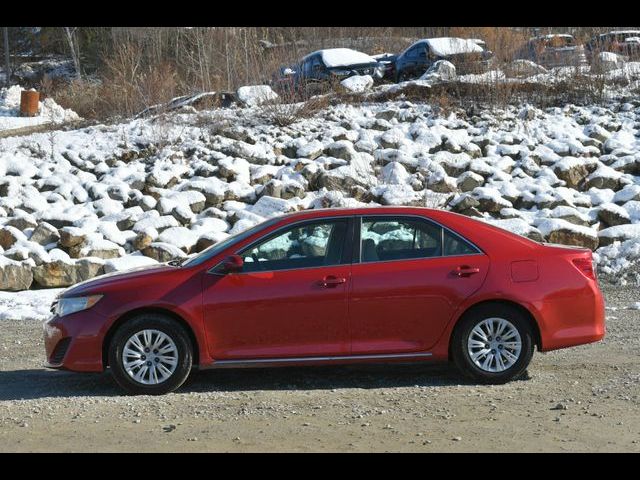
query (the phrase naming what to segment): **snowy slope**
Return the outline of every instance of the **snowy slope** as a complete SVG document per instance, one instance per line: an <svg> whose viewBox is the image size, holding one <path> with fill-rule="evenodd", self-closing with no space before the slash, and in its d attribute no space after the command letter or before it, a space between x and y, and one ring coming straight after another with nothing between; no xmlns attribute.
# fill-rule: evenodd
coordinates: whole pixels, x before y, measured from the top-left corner
<svg viewBox="0 0 640 480"><path fill-rule="evenodd" d="M625 272L640 256L638 227L640 223L640 103L613 103L607 106L551 108L543 111L529 106L490 111L470 117L460 111L445 117L434 114L429 105L398 101L378 104L336 105L284 128L265 123L260 106L154 117L113 125L0 139L0 290L21 290L30 286L63 287L105 272L187 256L272 216L307 208L384 204L438 206L480 218L538 240L580 245L596 250L602 273Z"/></svg>

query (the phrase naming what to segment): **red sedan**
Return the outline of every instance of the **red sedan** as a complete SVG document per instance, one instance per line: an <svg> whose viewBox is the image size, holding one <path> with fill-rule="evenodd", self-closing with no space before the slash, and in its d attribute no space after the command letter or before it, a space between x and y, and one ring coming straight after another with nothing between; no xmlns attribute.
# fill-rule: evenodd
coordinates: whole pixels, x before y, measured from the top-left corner
<svg viewBox="0 0 640 480"><path fill-rule="evenodd" d="M65 290L52 307L55 313L44 325L48 367L97 372L109 367L117 383L130 393L160 394L175 390L185 381L192 367L207 368L272 366L365 362L453 360L462 371L478 382L502 383L522 375L529 363L535 347L541 352L598 341L605 335L604 304L594 273L591 250L538 243L485 223L446 211L417 208L382 208L311 210L271 219L213 246L186 261L104 275Z"/></svg>

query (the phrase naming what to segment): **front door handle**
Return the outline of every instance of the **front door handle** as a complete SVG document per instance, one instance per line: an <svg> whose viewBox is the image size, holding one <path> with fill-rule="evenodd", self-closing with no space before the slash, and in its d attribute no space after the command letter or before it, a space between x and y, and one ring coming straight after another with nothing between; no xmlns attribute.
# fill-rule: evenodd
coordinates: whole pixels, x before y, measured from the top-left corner
<svg viewBox="0 0 640 480"><path fill-rule="evenodd" d="M459 277L468 277L472 275L476 274L480 272L480 269L477 267L473 267L465 265L461 265L463 266L458 266L454 271L455 274Z"/></svg>
<svg viewBox="0 0 640 480"><path fill-rule="evenodd" d="M346 278L329 275L325 277L317 283L322 287L325 288L334 288L346 282Z"/></svg>

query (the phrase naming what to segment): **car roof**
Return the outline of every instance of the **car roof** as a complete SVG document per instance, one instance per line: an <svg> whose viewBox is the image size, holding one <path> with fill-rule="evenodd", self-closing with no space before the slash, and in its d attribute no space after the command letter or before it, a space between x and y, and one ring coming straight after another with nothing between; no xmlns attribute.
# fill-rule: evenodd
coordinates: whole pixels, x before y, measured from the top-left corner
<svg viewBox="0 0 640 480"><path fill-rule="evenodd" d="M322 57L323 61L329 68L334 67L371 63L376 63L376 60L367 54L350 48L332 48L326 49L317 50L308 54L302 58L302 62L313 56L318 54Z"/></svg>
<svg viewBox="0 0 640 480"><path fill-rule="evenodd" d="M405 49L403 52L404 53L415 46L423 43L428 44L437 56L447 56L454 55L458 53L479 53L484 51L483 45L481 45L476 41L479 39L469 39L458 37L435 37L431 38L425 38L418 40Z"/></svg>

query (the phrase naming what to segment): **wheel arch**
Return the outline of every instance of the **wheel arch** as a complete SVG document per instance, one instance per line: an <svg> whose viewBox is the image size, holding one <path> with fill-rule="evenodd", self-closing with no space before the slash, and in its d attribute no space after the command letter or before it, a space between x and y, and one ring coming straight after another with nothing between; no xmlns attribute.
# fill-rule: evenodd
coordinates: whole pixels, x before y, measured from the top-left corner
<svg viewBox="0 0 640 480"><path fill-rule="evenodd" d="M138 315L145 313L153 313L165 316L171 319L181 325L187 333L191 343L192 348L193 362L194 366L199 365L200 355L199 346L194 331L186 320L176 313L167 309L159 307L142 307L127 312L123 314L111 325L104 338L102 345L102 356L103 368L107 368L109 364L108 355L109 347L115 333L126 321Z"/></svg>
<svg viewBox="0 0 640 480"><path fill-rule="evenodd" d="M456 331L460 326L463 318L477 309L493 305L513 308L521 313L528 322L534 335L534 344L540 352L542 348L542 344L540 328L536 319L529 309L521 304L511 300L499 299L487 299L469 306L469 307L460 314L449 336L448 351L448 357L451 361L452 357L451 345Z"/></svg>

